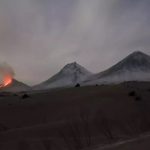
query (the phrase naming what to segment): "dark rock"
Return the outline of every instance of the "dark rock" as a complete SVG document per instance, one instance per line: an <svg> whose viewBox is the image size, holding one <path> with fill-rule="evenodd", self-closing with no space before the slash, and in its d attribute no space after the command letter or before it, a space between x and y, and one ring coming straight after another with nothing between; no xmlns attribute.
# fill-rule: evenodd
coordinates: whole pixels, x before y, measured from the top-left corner
<svg viewBox="0 0 150 150"><path fill-rule="evenodd" d="M78 83L74 86L76 87L80 87L80 84Z"/></svg>
<svg viewBox="0 0 150 150"><path fill-rule="evenodd" d="M143 99L139 96L138 96L134 99L137 101L141 101Z"/></svg>
<svg viewBox="0 0 150 150"><path fill-rule="evenodd" d="M132 91L127 94L130 96L136 96L136 92L134 91Z"/></svg>
<svg viewBox="0 0 150 150"><path fill-rule="evenodd" d="M27 94L23 94L25 95L22 95L22 99L25 99L31 97Z"/></svg>

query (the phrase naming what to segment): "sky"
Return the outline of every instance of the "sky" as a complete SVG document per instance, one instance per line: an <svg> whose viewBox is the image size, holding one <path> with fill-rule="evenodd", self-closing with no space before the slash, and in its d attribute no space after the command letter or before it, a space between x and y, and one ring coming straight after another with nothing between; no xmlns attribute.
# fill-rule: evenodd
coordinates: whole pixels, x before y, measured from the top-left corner
<svg viewBox="0 0 150 150"><path fill-rule="evenodd" d="M131 53L138 50L142 51L150 55L150 0L0 0L0 62L9 64L15 70L15 78L28 84L31 85L37 84L47 79L56 73L65 65L75 61L82 65L93 73L97 73L106 69L113 65Z"/></svg>

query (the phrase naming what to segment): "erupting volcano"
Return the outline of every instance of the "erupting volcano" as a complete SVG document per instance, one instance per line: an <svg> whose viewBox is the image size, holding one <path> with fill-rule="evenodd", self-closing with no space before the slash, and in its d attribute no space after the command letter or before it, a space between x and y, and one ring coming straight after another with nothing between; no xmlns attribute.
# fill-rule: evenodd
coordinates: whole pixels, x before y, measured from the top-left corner
<svg viewBox="0 0 150 150"><path fill-rule="evenodd" d="M3 79L1 84L0 85L1 89L3 87L5 87L11 84L13 80L12 76L10 75L5 75Z"/></svg>
<svg viewBox="0 0 150 150"><path fill-rule="evenodd" d="M1 63L0 66L0 88L6 87L12 83L13 81L14 72L12 68L7 64L5 63Z"/></svg>
<svg viewBox="0 0 150 150"><path fill-rule="evenodd" d="M30 87L27 85L21 82L20 82L14 78L15 74L15 73L12 67L6 63L0 63L0 92L6 91L9 92L15 92L26 91L30 90Z"/></svg>
<svg viewBox="0 0 150 150"><path fill-rule="evenodd" d="M3 83L4 87L5 87L12 83L12 79L13 80L11 76L10 75L6 75L4 78Z"/></svg>

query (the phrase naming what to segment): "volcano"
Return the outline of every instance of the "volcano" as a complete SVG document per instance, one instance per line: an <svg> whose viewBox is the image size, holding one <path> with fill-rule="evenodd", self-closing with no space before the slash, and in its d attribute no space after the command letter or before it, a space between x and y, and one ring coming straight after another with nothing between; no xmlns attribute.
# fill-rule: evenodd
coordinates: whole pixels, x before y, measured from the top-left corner
<svg viewBox="0 0 150 150"><path fill-rule="evenodd" d="M139 51L136 51L129 55L121 61L119 62L115 65L104 71L92 76L87 80L83 83L88 84L92 84L115 83L129 81L150 81L150 56L146 54Z"/></svg>
<svg viewBox="0 0 150 150"><path fill-rule="evenodd" d="M12 79L11 83L10 83L7 85L3 87L1 87L0 92L2 91L13 92L29 91L30 89L30 87L22 82L19 81L15 79Z"/></svg>
<svg viewBox="0 0 150 150"><path fill-rule="evenodd" d="M33 89L38 90L54 88L63 87L75 86L78 83L80 83L86 79L90 76L92 75L92 73L77 63L75 62L68 64L61 69L57 74L45 81L40 84L33 87Z"/></svg>

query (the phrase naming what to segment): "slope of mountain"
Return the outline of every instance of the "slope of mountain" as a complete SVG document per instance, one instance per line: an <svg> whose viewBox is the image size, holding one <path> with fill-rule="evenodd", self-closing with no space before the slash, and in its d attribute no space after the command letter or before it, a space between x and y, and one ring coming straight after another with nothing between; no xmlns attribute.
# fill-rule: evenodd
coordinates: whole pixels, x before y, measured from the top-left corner
<svg viewBox="0 0 150 150"><path fill-rule="evenodd" d="M49 79L45 81L40 84L33 87L33 89L38 90L53 88L61 87L74 86L78 83L82 82L83 81L88 78L88 77L92 75L93 74L86 69L80 65L75 62L72 63L68 64L55 75Z"/></svg>
<svg viewBox="0 0 150 150"><path fill-rule="evenodd" d="M136 51L128 56L124 59L115 65L105 71L102 72L92 76L86 81L84 82L87 84L106 83L115 83L127 81L150 81L150 56L139 51Z"/></svg>
<svg viewBox="0 0 150 150"><path fill-rule="evenodd" d="M23 83L18 81L15 79L13 79L12 83L6 87L5 88L1 88L0 91L0 92L3 91L12 92L16 92L27 91L31 89L29 86Z"/></svg>

